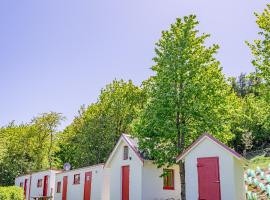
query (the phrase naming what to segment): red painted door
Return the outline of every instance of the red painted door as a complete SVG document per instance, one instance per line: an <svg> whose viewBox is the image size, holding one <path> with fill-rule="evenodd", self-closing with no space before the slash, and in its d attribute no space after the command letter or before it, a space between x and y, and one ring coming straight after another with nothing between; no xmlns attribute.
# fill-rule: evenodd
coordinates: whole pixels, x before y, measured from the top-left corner
<svg viewBox="0 0 270 200"><path fill-rule="evenodd" d="M198 200L221 200L220 189L220 184L219 165L219 161L218 157L209 157L205 158L198 158L197 160L198 178L199 196Z"/></svg>
<svg viewBox="0 0 270 200"><path fill-rule="evenodd" d="M28 179L25 179L24 184L24 194L26 200L27 189Z"/></svg>
<svg viewBox="0 0 270 200"><path fill-rule="evenodd" d="M48 176L44 176L44 180L43 189L43 195L44 197L47 196L48 186ZM46 199L45 197L44 200Z"/></svg>
<svg viewBox="0 0 270 200"><path fill-rule="evenodd" d="M129 171L129 166L122 166L122 200L129 200L129 175L130 169Z"/></svg>
<svg viewBox="0 0 270 200"><path fill-rule="evenodd" d="M91 192L92 176L92 172L86 172L85 175L84 190L84 200L91 200Z"/></svg>
<svg viewBox="0 0 270 200"><path fill-rule="evenodd" d="M69 177L65 176L63 178L63 183L62 196L62 200L67 200L67 190L68 178Z"/></svg>

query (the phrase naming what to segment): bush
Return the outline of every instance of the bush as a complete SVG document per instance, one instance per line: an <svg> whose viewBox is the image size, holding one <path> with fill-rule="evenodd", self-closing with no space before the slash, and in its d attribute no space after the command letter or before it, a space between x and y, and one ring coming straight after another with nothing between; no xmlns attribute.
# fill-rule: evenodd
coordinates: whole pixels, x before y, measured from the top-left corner
<svg viewBox="0 0 270 200"><path fill-rule="evenodd" d="M10 186L12 187L0 187L0 200L24 200L24 193L22 188L14 186Z"/></svg>

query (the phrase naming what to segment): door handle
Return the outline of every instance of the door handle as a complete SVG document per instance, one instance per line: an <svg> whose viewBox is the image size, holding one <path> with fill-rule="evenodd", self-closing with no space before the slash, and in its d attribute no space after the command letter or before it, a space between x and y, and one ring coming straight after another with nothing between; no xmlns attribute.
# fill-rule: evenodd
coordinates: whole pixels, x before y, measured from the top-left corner
<svg viewBox="0 0 270 200"><path fill-rule="evenodd" d="M220 183L220 181L213 181L213 183Z"/></svg>

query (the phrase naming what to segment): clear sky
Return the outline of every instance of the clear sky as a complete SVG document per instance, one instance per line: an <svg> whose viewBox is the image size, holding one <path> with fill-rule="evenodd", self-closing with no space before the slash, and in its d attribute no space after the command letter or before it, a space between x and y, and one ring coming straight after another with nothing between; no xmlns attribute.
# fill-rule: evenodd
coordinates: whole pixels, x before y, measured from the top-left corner
<svg viewBox="0 0 270 200"><path fill-rule="evenodd" d="M0 0L0 7L0 108L0 126L4 125L13 120L19 123L28 121L34 116L43 112L54 111L63 113L68 119L63 126L71 122L80 105L96 101L100 89L115 78L132 79L135 84L139 84L151 75L150 69L152 62L154 43L159 39L161 31L168 28L170 24L174 22L175 18L190 14L196 14L200 22L200 31L212 34L209 43L219 43L221 48L217 57L221 61L224 72L227 76L238 75L242 72L249 72L253 69L250 63L251 55L244 41L256 39L258 30L255 23L254 11L262 11L266 4L267 0Z"/></svg>

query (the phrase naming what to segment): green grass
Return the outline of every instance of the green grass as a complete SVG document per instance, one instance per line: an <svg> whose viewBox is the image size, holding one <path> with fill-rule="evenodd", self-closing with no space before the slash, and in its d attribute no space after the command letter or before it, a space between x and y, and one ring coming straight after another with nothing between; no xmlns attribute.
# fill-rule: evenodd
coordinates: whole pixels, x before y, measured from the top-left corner
<svg viewBox="0 0 270 200"><path fill-rule="evenodd" d="M270 157L258 156L256 157L255 157L249 160L247 167L248 168L252 169L256 169L257 165L258 166L262 169L267 169L269 164L270 164Z"/></svg>

